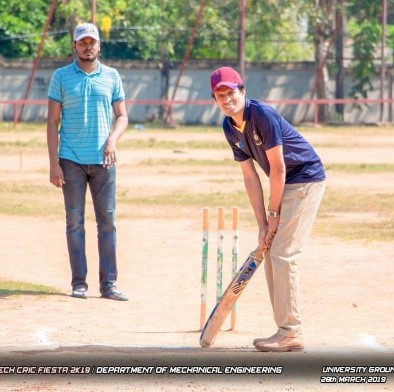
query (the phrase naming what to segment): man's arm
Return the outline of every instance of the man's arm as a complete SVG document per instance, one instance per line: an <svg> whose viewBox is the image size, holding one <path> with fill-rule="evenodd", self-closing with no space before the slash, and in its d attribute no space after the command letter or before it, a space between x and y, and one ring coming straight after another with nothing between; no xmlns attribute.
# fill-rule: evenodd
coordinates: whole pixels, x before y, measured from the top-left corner
<svg viewBox="0 0 394 392"><path fill-rule="evenodd" d="M110 135L107 140L104 150L104 158L103 156L104 163L104 167L110 167L116 163L116 145L118 140L122 136L128 125L128 118L125 104L124 100L113 103L113 107L115 118L115 123Z"/></svg>
<svg viewBox="0 0 394 392"><path fill-rule="evenodd" d="M283 148L281 144L266 151L267 156L270 166L269 182L270 184L270 196L268 210L280 213L281 204L286 176L286 169L283 156ZM280 218L278 214L276 217L268 217L268 226L267 241L271 243L276 233L279 223Z"/></svg>
<svg viewBox="0 0 394 392"><path fill-rule="evenodd" d="M64 178L63 172L59 164L58 159L58 127L60 122L61 104L55 101L49 100L48 103L47 133L47 144L49 157L50 169L50 182L57 187L61 187L65 183Z"/></svg>
<svg viewBox="0 0 394 392"><path fill-rule="evenodd" d="M250 158L240 163L243 175L245 186L248 196L250 202L255 215L255 216L259 229L258 241L260 250L268 247L265 241L267 235L268 229L268 224L265 210L263 189L261 183L260 178L257 172L252 159Z"/></svg>

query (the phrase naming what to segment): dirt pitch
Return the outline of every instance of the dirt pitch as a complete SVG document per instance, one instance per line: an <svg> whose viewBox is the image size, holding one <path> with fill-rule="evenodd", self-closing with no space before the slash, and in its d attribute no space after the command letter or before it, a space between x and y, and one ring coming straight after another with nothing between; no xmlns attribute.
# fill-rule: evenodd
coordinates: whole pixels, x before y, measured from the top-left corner
<svg viewBox="0 0 394 392"><path fill-rule="evenodd" d="M227 324L218 337L214 348L202 350L198 344L201 256L201 208L154 205L136 206L118 203L118 227L119 288L131 298L127 303L99 299L95 225L91 217L87 223L87 247L89 262L89 300L70 298L70 274L66 248L63 219L59 217L1 216L0 278L54 286L64 294L43 296L22 294L0 297L0 373L7 366L59 366L156 366L156 370L166 366L219 366L221 370L229 366L282 367L282 374L232 375L177 375L165 370L163 374L127 375L88 374L38 375L0 375L0 391L225 391L394 391L394 371L384 375L387 379L375 378L370 382L328 385L320 383L324 366L394 366L394 319L392 302L394 297L394 242L343 241L333 237L323 237L313 234L303 258L301 270L302 302L306 353L264 354L255 351L252 344L253 337L270 335L275 331L262 267L258 271L239 301L237 331L227 331ZM241 174L236 166L218 170L214 166L186 171L183 166L173 169L158 165L140 165L147 159L232 159L228 149L124 149L119 143L118 185L120 190L142 198L174 192L178 194L201 192L222 194L223 189L243 190ZM313 142L325 163L394 163L394 132L365 137L360 134L346 137L337 132L330 134L310 132L307 137ZM46 150L29 153L5 152L2 163L2 183L48 185L48 195L41 196L57 200L58 208L62 208L61 195L48 184ZM328 172L329 189L353 188L367 193L394 192L394 173L374 174L357 174ZM154 132L128 132L123 140L177 141L202 140L222 141L221 133ZM212 208L209 261L209 310L213 307L216 253L215 209ZM240 221L240 263L255 245L256 231L242 219L244 208ZM0 134L2 140L45 140L44 128L35 134L12 131ZM225 229L225 281L229 281L231 230ZM340 218L358 224L366 219L379 220L381 216L370 214L345 214Z"/></svg>

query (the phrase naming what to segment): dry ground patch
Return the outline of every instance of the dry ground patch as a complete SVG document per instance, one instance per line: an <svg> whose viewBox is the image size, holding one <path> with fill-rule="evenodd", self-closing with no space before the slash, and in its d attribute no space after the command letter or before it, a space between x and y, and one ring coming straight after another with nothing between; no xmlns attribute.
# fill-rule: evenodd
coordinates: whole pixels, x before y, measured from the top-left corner
<svg viewBox="0 0 394 392"><path fill-rule="evenodd" d="M313 142L327 167L327 193L302 264L302 298L307 352L297 357L292 355L265 356L255 352L251 343L254 337L271 334L274 329L263 271L259 270L239 301L237 332L221 332L214 349L205 351L198 347L201 252L201 209L206 206L211 207L211 224L208 279L210 287L208 308L213 307L216 253L216 210L218 206L226 207L225 281L229 279L230 229L230 207L240 205L240 260L255 246L256 235L254 221L244 192L241 173L218 129L198 128L135 131L130 129L119 144L118 187L118 221L119 287L131 297L126 304L99 299L96 235L90 200L88 205L87 246L89 269L90 298L86 302L70 298L70 275L65 242L62 194L48 182L48 162L45 144L45 125L30 127L0 129L0 151L2 155L2 176L0 180L1 219L0 278L52 286L61 293L43 296L30 293L1 296L0 365L16 362L50 363L65 360L86 365L102 361L134 364L148 362L158 365L167 363L244 364L263 365L280 364L290 371L299 360L298 377L147 377L143 378L111 377L7 377L0 380L0 390L27 391L102 391L110 389L116 391L183 391L224 390L228 391L325 390L313 364L333 365L342 362L369 362L375 366L382 358L392 362L394 347L392 300L394 294L393 277L393 259L394 130L387 128L332 128L303 130L308 139ZM348 390L378 390L376 385L353 385ZM394 375L391 375L381 391L393 389ZM314 369L309 375L300 369Z"/></svg>

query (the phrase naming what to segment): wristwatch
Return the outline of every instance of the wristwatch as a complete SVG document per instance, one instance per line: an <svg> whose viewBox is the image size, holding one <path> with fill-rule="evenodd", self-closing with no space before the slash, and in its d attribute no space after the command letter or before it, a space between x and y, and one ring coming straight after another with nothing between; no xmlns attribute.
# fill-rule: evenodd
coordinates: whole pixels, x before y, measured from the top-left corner
<svg viewBox="0 0 394 392"><path fill-rule="evenodd" d="M267 215L269 216L267 217L275 218L279 216L279 212L275 211L268 210Z"/></svg>

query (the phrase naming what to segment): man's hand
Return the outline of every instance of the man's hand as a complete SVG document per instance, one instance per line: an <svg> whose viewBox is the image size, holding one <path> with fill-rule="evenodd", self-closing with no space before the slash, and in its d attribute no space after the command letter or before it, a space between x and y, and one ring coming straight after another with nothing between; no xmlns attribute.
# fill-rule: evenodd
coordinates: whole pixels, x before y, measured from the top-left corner
<svg viewBox="0 0 394 392"><path fill-rule="evenodd" d="M267 246L266 239L268 232L267 228L261 228L259 229L258 240L258 249L263 250L268 250L270 246L271 245Z"/></svg>
<svg viewBox="0 0 394 392"><path fill-rule="evenodd" d="M280 216L279 218L279 215L275 217L268 217L268 229L266 233L266 235L264 239L264 243L268 250L271 246L273 240L276 234L279 224Z"/></svg>
<svg viewBox="0 0 394 392"><path fill-rule="evenodd" d="M117 163L116 148L116 143L110 138L108 138L104 150L103 163L103 167L108 168L109 168L113 166Z"/></svg>
<svg viewBox="0 0 394 392"><path fill-rule="evenodd" d="M60 188L65 184L64 175L62 170L58 162L54 163L56 164L51 165L50 170L50 182L55 186L59 188Z"/></svg>

